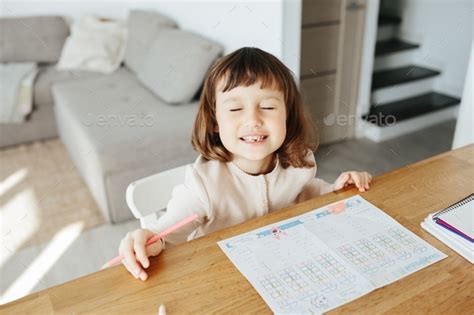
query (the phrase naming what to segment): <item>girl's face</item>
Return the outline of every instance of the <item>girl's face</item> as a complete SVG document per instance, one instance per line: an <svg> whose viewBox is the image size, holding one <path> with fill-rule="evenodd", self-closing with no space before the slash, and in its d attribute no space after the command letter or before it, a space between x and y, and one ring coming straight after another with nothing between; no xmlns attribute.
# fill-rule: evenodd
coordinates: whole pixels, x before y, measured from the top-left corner
<svg viewBox="0 0 474 315"><path fill-rule="evenodd" d="M238 86L229 91L222 93L222 84L216 89L216 117L220 139L225 148L232 153L234 163L247 173L254 174L260 174L268 172L272 166L273 154L284 142L286 135L286 109L283 92L267 88L261 90L260 81L250 86Z"/></svg>

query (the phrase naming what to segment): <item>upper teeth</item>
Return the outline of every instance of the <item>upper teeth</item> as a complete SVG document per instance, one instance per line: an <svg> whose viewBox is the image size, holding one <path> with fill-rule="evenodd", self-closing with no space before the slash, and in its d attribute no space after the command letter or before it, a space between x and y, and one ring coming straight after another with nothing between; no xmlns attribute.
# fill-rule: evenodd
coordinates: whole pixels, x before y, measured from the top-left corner
<svg viewBox="0 0 474 315"><path fill-rule="evenodd" d="M246 136L241 138L245 140L246 141L254 141L254 142L263 140L265 136Z"/></svg>

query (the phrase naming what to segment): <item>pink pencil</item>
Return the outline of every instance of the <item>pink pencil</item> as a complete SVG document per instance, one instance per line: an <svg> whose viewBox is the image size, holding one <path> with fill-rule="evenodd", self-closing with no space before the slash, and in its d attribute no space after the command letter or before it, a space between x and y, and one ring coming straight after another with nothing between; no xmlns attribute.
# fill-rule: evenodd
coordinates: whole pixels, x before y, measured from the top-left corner
<svg viewBox="0 0 474 315"><path fill-rule="evenodd" d="M156 242L160 239L164 237L173 232L179 228L195 220L198 216L197 214L194 214L173 225L162 232L153 236L147 240L146 245L147 246L148 246ZM103 269L109 267L111 267L119 264L124 257L121 255L118 256L112 259L103 266L100 268Z"/></svg>

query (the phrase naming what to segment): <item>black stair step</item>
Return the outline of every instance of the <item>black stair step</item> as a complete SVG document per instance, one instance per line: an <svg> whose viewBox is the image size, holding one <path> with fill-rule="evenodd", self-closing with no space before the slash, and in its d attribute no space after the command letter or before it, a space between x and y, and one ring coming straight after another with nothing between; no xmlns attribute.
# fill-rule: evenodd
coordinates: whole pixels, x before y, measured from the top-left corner
<svg viewBox="0 0 474 315"><path fill-rule="evenodd" d="M401 17L389 15L382 14L384 15L379 15L378 20L378 24L379 26L386 25L397 25L401 23Z"/></svg>
<svg viewBox="0 0 474 315"><path fill-rule="evenodd" d="M417 48L420 46L417 44L409 43L401 40L399 39L389 39L391 40L378 41L376 44L375 52L375 56L379 56L388 54L401 51L413 49Z"/></svg>
<svg viewBox="0 0 474 315"><path fill-rule="evenodd" d="M460 99L436 92L430 92L425 94L396 101L371 107L370 112L362 117L367 121L382 127L407 119L412 118L446 108L458 104Z"/></svg>
<svg viewBox="0 0 474 315"><path fill-rule="evenodd" d="M408 66L374 72L372 78L372 90L373 90L389 86L396 85L408 82L427 78L439 75L441 73L438 71L413 65Z"/></svg>

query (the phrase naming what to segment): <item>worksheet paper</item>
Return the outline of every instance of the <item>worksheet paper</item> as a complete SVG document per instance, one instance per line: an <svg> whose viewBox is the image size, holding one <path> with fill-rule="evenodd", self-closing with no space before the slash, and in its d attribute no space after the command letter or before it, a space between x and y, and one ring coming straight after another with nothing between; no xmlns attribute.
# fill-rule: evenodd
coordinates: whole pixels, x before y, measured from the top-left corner
<svg viewBox="0 0 474 315"><path fill-rule="evenodd" d="M358 195L280 222L237 236L217 242L219 246L275 313L320 313L328 311L406 276L447 257L447 256L408 230L382 211Z"/></svg>

